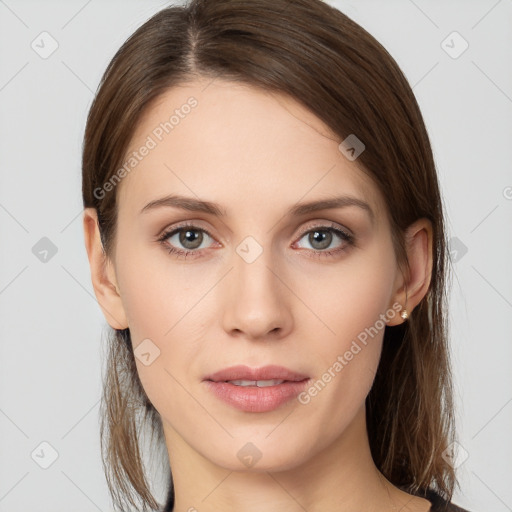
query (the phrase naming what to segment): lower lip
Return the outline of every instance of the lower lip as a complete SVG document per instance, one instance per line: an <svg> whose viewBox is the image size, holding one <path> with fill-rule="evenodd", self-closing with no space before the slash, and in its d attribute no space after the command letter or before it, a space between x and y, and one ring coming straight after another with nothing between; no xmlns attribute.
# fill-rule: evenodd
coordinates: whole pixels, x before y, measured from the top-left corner
<svg viewBox="0 0 512 512"><path fill-rule="evenodd" d="M248 386L239 386L226 382L221 382L205 381L209 389L219 398L230 405L240 410L248 412L266 412L274 410L296 397L299 393L303 391L309 379L305 379L301 381L286 381L280 384L266 387Z"/></svg>

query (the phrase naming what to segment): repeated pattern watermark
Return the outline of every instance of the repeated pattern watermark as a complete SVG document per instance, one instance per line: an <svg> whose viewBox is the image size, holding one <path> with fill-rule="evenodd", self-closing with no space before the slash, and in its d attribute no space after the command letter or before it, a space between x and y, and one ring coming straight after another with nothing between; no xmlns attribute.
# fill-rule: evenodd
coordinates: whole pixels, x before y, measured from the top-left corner
<svg viewBox="0 0 512 512"><path fill-rule="evenodd" d="M77 89L93 94L94 76L78 73L78 61L72 62L72 55L64 52L69 49L69 30L86 20L84 16L92 13L101 14L101 5L88 1L80 4L71 2L67 5L75 7L66 13L56 8L55 17L60 20L55 27L38 26L37 7L22 14L22 5L11 2L0 2L0 15L12 25L12 33L21 38L28 54L22 54L11 68L4 64L0 82L0 93L9 100L15 88L30 81L37 82L39 77L32 75L36 66L58 64L62 71L77 84ZM49 436L46 431L35 426L30 429L12 414L7 401L0 408L3 434L6 444L17 444L19 437L31 447L24 452L25 465L19 473L18 459L0 484L0 510L11 510L11 503L30 493L29 475L37 480L39 470L46 476L53 475L56 489L63 475L67 486L71 483L78 498L87 499L87 505L97 510L107 510L94 502L92 493L87 491L87 479L71 478L73 465L65 466L63 453L70 448L63 443L77 432L77 427L96 409L98 402L87 403L87 398L76 396L82 403L81 412L63 429L64 435ZM32 290L32 283L24 291L23 282L33 270L42 276L46 272L61 272L62 278L78 294L65 300L97 300L83 279L68 269L67 251L64 237L74 229L82 212L70 212L63 229L48 227L48 233L37 232L28 214L7 193L0 205L0 212L9 230L20 230L28 241L25 253L20 252L19 267L6 267L0 286L0 298L11 301L12 294ZM439 31L430 52L418 52L424 71L414 85L428 87L428 79L441 82L443 66L457 65L473 71L475 78L482 80L481 86L502 98L504 108L510 108L510 90L494 78L474 49L478 47L473 41L473 30L491 30L487 24L494 18L508 15L510 7L505 1L491 3L470 21L471 29L465 29L458 19L435 20L415 2L410 2L410 7L416 10L417 18L411 20L420 27L423 23ZM471 259L476 243L474 233L489 224L497 222L497 217L504 208L509 208L512 197L511 180L496 187L495 203L474 205L474 223L468 232L459 232L450 239L450 255L457 268L473 268L475 279L481 279L496 303L505 307L512 307L510 294L502 287L502 283L487 279L490 271ZM199 105L186 103L152 130L141 147L129 155L114 177L95 192L96 199L103 199L127 175L177 126ZM510 407L511 399L494 408L482 418L480 429L465 445L454 443L442 455L456 470L472 464L471 451L477 447L481 432L491 432ZM317 381L318 385L305 392L300 403L306 406L370 343L375 333L363 331L352 343L347 351L340 355ZM503 496L506 490L497 488L490 479L480 477L478 466L473 466L472 483L489 502L505 510L512 508L512 502ZM340 152L349 160L355 161L372 141L360 140L356 134L351 134L339 145ZM249 232L237 248L237 253L247 264L256 261L264 249ZM256 467L264 453L254 444L247 441L233 455L248 469ZM147 367L159 358L160 351L152 339L145 339L135 348L135 357ZM191 507L187 511L196 512L201 508ZM381 323L372 326L379 332ZM501 457L501 453L493 453L493 457ZM11 465L7 455L4 463Z"/></svg>

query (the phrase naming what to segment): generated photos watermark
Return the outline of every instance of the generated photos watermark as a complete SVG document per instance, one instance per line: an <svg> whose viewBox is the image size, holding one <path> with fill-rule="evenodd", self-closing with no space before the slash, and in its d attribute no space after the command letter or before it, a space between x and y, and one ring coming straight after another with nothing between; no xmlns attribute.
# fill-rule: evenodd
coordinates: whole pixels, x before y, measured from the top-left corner
<svg viewBox="0 0 512 512"><path fill-rule="evenodd" d="M147 136L145 142L140 146L138 150L133 151L127 156L125 161L121 167L100 187L95 188L93 192L95 198L101 200L119 184L123 178L129 174L163 139L169 133L185 119L187 115L191 113L193 108L197 107L198 103L197 99L192 96L188 98L186 103L175 109L173 114L167 120L162 122L152 130L151 134Z"/></svg>
<svg viewBox="0 0 512 512"><path fill-rule="evenodd" d="M368 343L369 337L373 339L377 334L385 328L386 322L392 319L401 311L402 307L397 301L384 313L379 315L379 319L371 326L366 328L356 336L358 337L352 341L349 349L345 351L342 355L338 355L336 359L330 367L306 390L300 393L297 398L300 403L304 405L309 404L312 398L316 396L341 372Z"/></svg>

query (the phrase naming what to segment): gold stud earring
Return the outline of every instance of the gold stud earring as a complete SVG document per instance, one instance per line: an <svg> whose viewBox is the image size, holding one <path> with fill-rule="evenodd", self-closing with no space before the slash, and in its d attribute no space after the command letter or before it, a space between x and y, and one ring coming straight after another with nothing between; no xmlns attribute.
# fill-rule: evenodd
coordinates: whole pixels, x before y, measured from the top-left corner
<svg viewBox="0 0 512 512"><path fill-rule="evenodd" d="M405 308L401 311L400 315L402 319L406 320L409 316L409 315L406 309Z"/></svg>

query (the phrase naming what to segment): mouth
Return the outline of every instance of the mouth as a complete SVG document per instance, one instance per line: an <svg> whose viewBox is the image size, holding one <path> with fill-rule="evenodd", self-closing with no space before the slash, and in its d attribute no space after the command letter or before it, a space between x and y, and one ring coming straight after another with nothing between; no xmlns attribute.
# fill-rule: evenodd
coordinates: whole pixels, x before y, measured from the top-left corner
<svg viewBox="0 0 512 512"><path fill-rule="evenodd" d="M258 368L253 368L243 365L239 365L223 369L205 377L205 380L216 382L259 382L263 383L273 381L284 381L297 382L309 378L307 375L297 372L282 366L270 365ZM261 387L265 387L264 383Z"/></svg>
<svg viewBox="0 0 512 512"><path fill-rule="evenodd" d="M225 382L238 386L247 387L251 386L262 387L268 387L278 385L288 381L280 379L271 379L269 380L230 380Z"/></svg>
<svg viewBox="0 0 512 512"><path fill-rule="evenodd" d="M303 391L310 378L305 375L280 366L267 366L255 369L244 366L235 366L220 371L206 377L204 381L208 389L218 398L234 408L247 412L268 412L277 409L290 401Z"/></svg>

